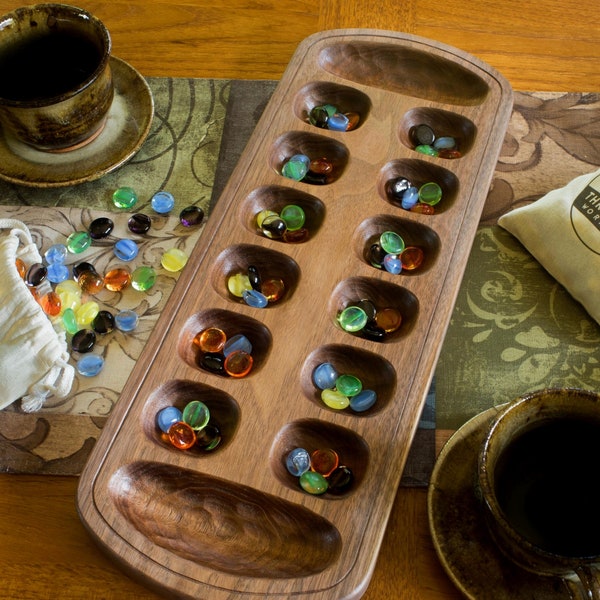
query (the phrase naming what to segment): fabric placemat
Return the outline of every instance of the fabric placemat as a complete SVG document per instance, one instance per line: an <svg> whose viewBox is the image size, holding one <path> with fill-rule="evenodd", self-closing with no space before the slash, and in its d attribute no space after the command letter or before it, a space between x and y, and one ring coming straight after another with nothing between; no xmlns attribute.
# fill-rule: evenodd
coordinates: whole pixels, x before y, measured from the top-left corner
<svg viewBox="0 0 600 600"><path fill-rule="evenodd" d="M426 485L435 457L435 429L454 429L471 416L497 402L525 391L524 381L531 384L543 374L538 362L542 342L559 348L574 359L566 371L564 360L552 364L553 380L566 385L580 369L584 356L590 368L597 359L600 331L578 305L543 270L514 239L494 225L497 217L508 209L529 202L600 163L600 94L531 94L517 93L512 117L502 153L437 370L402 480L404 485ZM152 213L148 206L153 193L161 189L173 192L178 204L171 217L153 217L152 236L143 239L137 264L157 265L164 250L175 245L189 252L201 234L202 227L189 230L178 224L178 210L194 203L210 214L277 82L148 78L155 102L155 118L150 135L140 151L127 165L97 181L58 190L36 190L0 182L0 212L27 222L42 250L101 215L110 215L116 223L113 239L125 234L129 213L117 212L110 198L117 187L127 185L137 190L140 200L134 211ZM95 379L78 378L71 396L32 415L21 413L17 403L0 412L0 471L63 474L79 474L178 276L159 269L158 284L146 294L128 290L117 298L105 292L97 299L108 308L133 308L140 315L140 325L134 333L112 335L102 340L95 351L104 352L108 367ZM84 259L104 267L111 263L112 241L94 245ZM515 308L524 284L529 298L537 299L536 310L523 319ZM568 328L556 323L556 297L561 306L584 331ZM598 382L598 369L587 372L587 381ZM513 291L509 284L526 273L527 277ZM522 378L516 378L515 362L521 365ZM493 307L481 304L481 298L495 302ZM533 290L529 275L541 283ZM519 353L523 347L532 349L529 355ZM539 338L540 329L550 340ZM506 350L498 355L499 343ZM550 325L559 327L559 337Z"/></svg>

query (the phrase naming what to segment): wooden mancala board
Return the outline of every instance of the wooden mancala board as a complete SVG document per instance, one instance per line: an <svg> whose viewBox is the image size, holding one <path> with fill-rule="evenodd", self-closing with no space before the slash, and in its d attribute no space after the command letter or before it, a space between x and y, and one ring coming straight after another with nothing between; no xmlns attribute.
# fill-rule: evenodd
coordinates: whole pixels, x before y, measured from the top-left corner
<svg viewBox="0 0 600 600"><path fill-rule="evenodd" d="M366 590L452 310L512 109L512 91L503 77L480 60L440 43L399 33L370 30L335 30L310 36L298 48L262 116L100 438L80 480L77 503L82 520L96 540L128 571L171 597L218 600L228 598L359 598ZM192 400L204 401L222 434L222 443L212 452L176 449L163 440L155 417L165 406L183 407ZM308 494L286 468L286 455L297 446L312 450L333 448L354 476L345 493ZM253 370L244 378L222 376L200 368L195 335L209 327L221 327L230 338L240 332L252 342ZM378 395L375 405L363 412L327 408L311 378L316 365L330 361L339 373L353 374ZM336 317L345 307L366 298L379 309L396 308L404 316L401 327L377 342L342 330ZM394 274L372 266L366 252L384 231L394 231L425 253L421 269ZM267 238L256 226L256 214L265 208L279 212L288 203L303 207L310 236L303 244ZM283 299L255 309L228 292L228 276L245 272L253 264L263 279L281 278L287 287ZM405 210L388 195L388 182L403 175L417 187L433 180L444 190L433 216ZM449 160L415 152L408 132L418 124L427 124L439 135L456 137L463 157ZM334 165L330 182L321 186L281 176L282 165L294 154L327 159ZM313 107L326 104L361 115L356 129L342 132L312 126L307 117Z"/></svg>

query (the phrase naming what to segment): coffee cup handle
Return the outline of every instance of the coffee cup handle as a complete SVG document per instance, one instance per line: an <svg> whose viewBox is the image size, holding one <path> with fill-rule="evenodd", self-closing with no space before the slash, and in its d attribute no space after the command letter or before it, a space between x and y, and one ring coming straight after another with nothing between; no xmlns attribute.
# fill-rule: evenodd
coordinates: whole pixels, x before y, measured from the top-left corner
<svg viewBox="0 0 600 600"><path fill-rule="evenodd" d="M600 600L600 570L594 566L581 566L575 569L576 578L571 579L567 578L564 580L568 589L570 596L572 600Z"/></svg>

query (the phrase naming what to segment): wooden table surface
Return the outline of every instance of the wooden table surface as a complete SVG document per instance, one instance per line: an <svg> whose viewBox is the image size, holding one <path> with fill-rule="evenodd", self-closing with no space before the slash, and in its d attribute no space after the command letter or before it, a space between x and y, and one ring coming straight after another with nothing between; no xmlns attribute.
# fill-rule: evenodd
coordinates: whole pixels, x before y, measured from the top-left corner
<svg viewBox="0 0 600 600"><path fill-rule="evenodd" d="M71 2L89 10L105 21L113 37L113 53L136 67L145 76L162 76L257 79L276 79L280 77L300 40L319 30L352 27L366 27L404 31L454 45L483 59L505 75L516 91L600 91L600 13L597 0L540 0L536 2L483 0L358 0L301 0L208 2L203 0L119 0L91 1ZM76 478L1 474L0 479L0 595L6 599L87 599L150 600L158 597L127 577L98 550L80 523L75 509ZM426 489L399 489L375 572L365 600L448 600L462 598L438 562L429 533L426 509ZM0 13L8 12L19 4L0 0Z"/></svg>

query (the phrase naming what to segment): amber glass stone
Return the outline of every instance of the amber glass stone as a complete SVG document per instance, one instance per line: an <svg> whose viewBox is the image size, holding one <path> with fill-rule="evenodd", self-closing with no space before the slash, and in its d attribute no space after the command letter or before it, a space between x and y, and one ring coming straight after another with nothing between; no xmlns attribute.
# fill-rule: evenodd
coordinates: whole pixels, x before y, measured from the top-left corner
<svg viewBox="0 0 600 600"><path fill-rule="evenodd" d="M24 280L27 271L27 267L23 260L19 258L16 258L15 264L20 277Z"/></svg>
<svg viewBox="0 0 600 600"><path fill-rule="evenodd" d="M412 212L429 215L432 215L436 212L433 206L419 202L413 206L410 210Z"/></svg>
<svg viewBox="0 0 600 600"><path fill-rule="evenodd" d="M325 157L322 157L314 159L310 162L309 168L312 173L324 175L330 174L333 170L333 163Z"/></svg>
<svg viewBox="0 0 600 600"><path fill-rule="evenodd" d="M210 327L205 329L196 335L193 342L203 352L217 353L222 351L224 345L227 339L227 337L224 331L216 327Z"/></svg>
<svg viewBox="0 0 600 600"><path fill-rule="evenodd" d="M418 247L412 246L407 246L404 250L400 255L400 257L403 269L408 270L415 270L419 268L422 264L424 259L424 253L422 249Z"/></svg>
<svg viewBox="0 0 600 600"><path fill-rule="evenodd" d="M315 472L319 473L325 477L329 476L337 467L339 463L339 458L337 453L332 449L317 449L311 453L311 470Z"/></svg>
<svg viewBox="0 0 600 600"><path fill-rule="evenodd" d="M241 350L230 353L225 359L224 366L225 372L232 377L239 378L245 377L251 371L253 364L253 359L251 355Z"/></svg>
<svg viewBox="0 0 600 600"><path fill-rule="evenodd" d="M360 122L360 116L358 113L352 112L348 112L343 114L348 118L348 124L346 130L347 131L351 131L355 129L358 125Z"/></svg>
<svg viewBox="0 0 600 600"><path fill-rule="evenodd" d="M192 447L196 441L196 434L191 426L184 422L180 421L173 424L168 431L168 437L171 444L176 448L182 450L186 450Z"/></svg>
<svg viewBox="0 0 600 600"><path fill-rule="evenodd" d="M87 271L91 271L96 272L95 267L91 263L87 262L81 262L76 264L72 267L72 271L73 277L77 282L81 274Z"/></svg>
<svg viewBox="0 0 600 600"><path fill-rule="evenodd" d="M88 270L83 272L78 276L77 281L82 291L91 294L96 294L102 290L105 285L104 278L98 274L95 270Z"/></svg>
<svg viewBox="0 0 600 600"><path fill-rule="evenodd" d="M119 267L110 270L104 274L104 284L107 290L116 292L121 291L129 286L131 281L131 274L127 268Z"/></svg>
<svg viewBox="0 0 600 600"><path fill-rule="evenodd" d="M309 239L310 233L307 228L302 227L302 228L292 231L288 230L283 234L282 240L287 243L303 243Z"/></svg>
<svg viewBox="0 0 600 600"><path fill-rule="evenodd" d="M262 292L267 299L270 303L279 301L283 296L285 292L285 285L282 279L278 278L271 278L266 280L262 284Z"/></svg>
<svg viewBox="0 0 600 600"><path fill-rule="evenodd" d="M387 333L391 333L397 330L402 325L402 315L396 308L388 308L380 309L377 313L375 318L377 325Z"/></svg>

